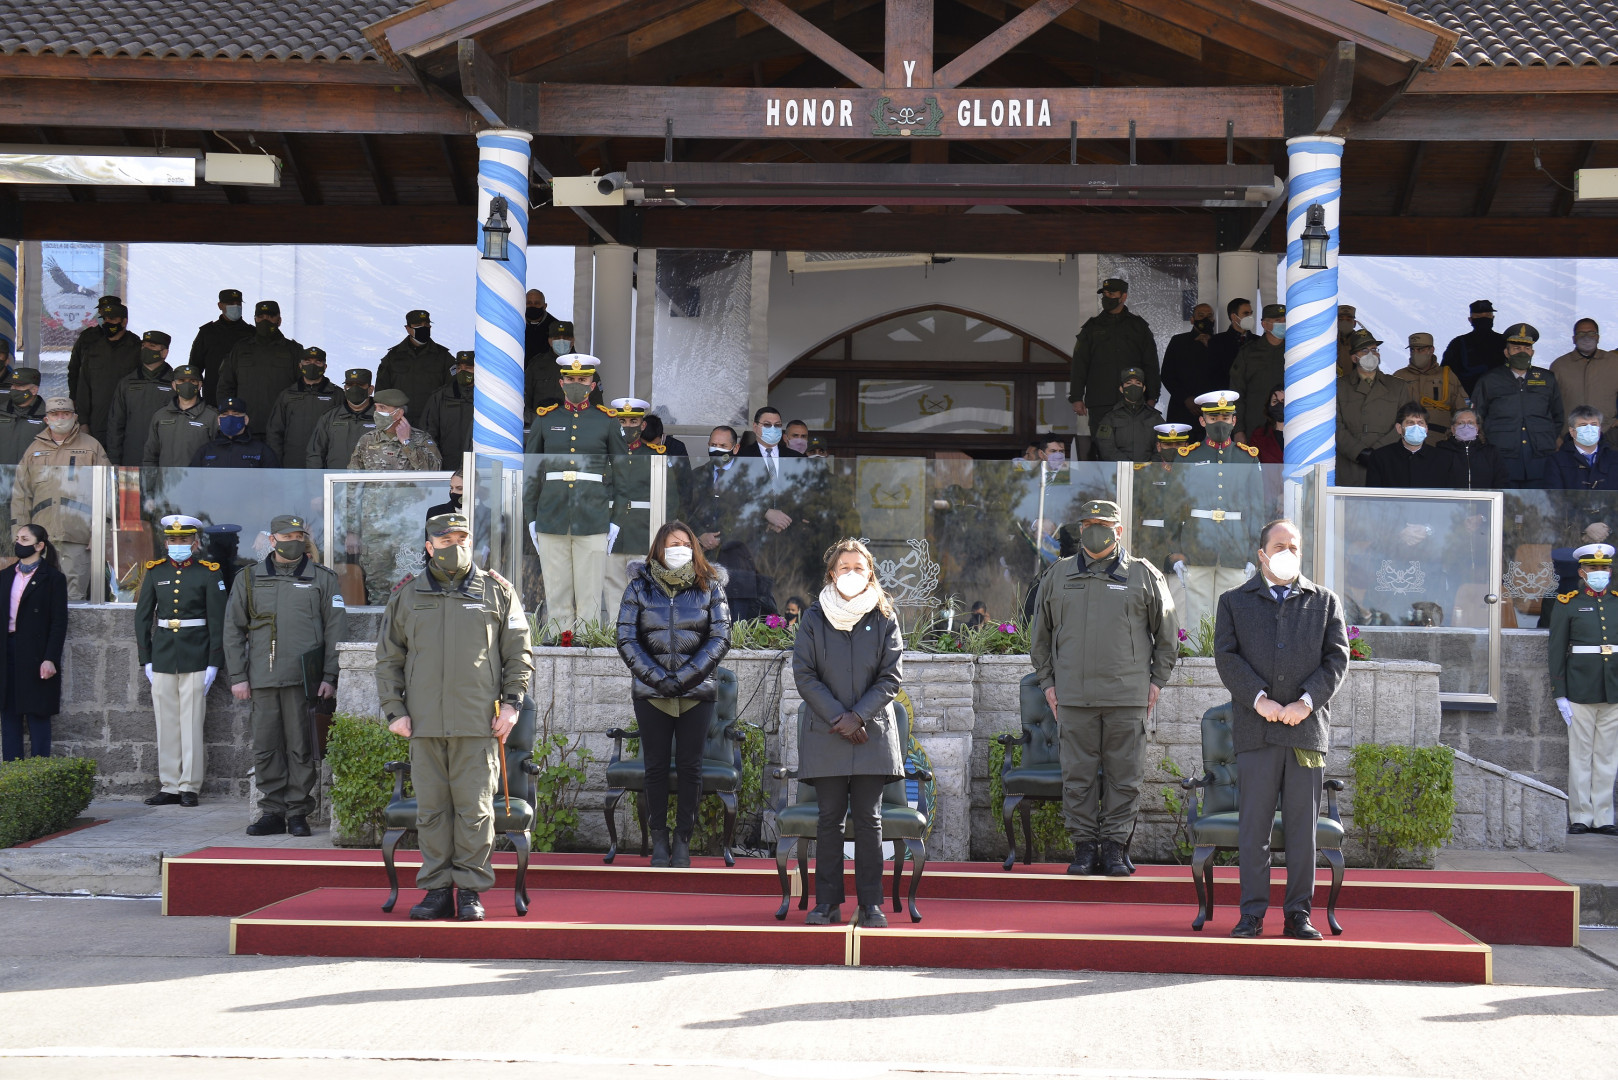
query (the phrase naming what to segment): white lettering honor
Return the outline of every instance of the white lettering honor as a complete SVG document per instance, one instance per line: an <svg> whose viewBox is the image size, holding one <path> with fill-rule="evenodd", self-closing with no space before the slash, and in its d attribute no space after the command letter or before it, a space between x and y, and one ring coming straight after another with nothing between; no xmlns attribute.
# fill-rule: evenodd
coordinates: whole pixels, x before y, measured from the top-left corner
<svg viewBox="0 0 1618 1080"><path fill-rule="evenodd" d="M852 102L848 99L841 99L839 103L840 107L839 120L839 126L846 127L853 127L852 114Z"/></svg>
<svg viewBox="0 0 1618 1080"><path fill-rule="evenodd" d="M766 105L766 126L777 126L781 123L780 108L780 99L768 99Z"/></svg>

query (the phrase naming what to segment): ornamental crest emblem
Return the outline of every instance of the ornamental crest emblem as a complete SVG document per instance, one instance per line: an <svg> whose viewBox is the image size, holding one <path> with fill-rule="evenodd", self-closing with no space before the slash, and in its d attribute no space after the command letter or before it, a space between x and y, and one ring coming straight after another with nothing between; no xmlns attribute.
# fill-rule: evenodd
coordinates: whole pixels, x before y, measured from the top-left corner
<svg viewBox="0 0 1618 1080"><path fill-rule="evenodd" d="M931 559L927 539L911 539L906 542L911 551L900 559L877 559L875 569L879 581L896 606L929 608L936 607L940 565ZM862 537L861 542L870 545L870 541Z"/></svg>
<svg viewBox="0 0 1618 1080"><path fill-rule="evenodd" d="M1555 593L1558 581L1553 566L1542 564L1536 569L1528 569L1516 560L1509 560L1501 591L1508 597L1514 599L1538 599Z"/></svg>
<svg viewBox="0 0 1618 1080"><path fill-rule="evenodd" d="M1425 582L1425 576L1419 561L1410 561L1404 570L1396 568L1391 560L1384 560L1376 574L1376 591L1403 596L1422 592Z"/></svg>
<svg viewBox="0 0 1618 1080"><path fill-rule="evenodd" d="M941 137L940 124L945 114L935 96L929 95L924 100L920 109L910 106L894 107L890 97L884 96L878 99L870 113L874 124L871 135L875 137L898 136Z"/></svg>

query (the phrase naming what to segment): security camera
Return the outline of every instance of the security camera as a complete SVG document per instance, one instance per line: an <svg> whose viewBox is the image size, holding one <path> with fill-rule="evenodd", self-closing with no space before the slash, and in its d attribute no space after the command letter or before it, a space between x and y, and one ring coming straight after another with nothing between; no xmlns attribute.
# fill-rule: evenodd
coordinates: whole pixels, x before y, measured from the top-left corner
<svg viewBox="0 0 1618 1080"><path fill-rule="evenodd" d="M597 183L597 189L601 195L611 195L627 185L626 173L620 171L606 174L600 177Z"/></svg>

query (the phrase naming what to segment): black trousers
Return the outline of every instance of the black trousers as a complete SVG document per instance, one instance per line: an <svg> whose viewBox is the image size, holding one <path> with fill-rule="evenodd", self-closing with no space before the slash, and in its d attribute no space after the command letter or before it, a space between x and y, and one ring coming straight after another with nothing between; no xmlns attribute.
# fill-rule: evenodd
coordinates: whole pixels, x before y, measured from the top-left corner
<svg viewBox="0 0 1618 1080"><path fill-rule="evenodd" d="M643 759L645 763L645 788L650 826L654 831L668 828L669 776L671 757L675 762L679 785L676 800L676 834L689 840L693 832L697 809L702 793L702 753L708 728L714 715L715 703L711 701L700 702L676 718L651 705L649 699L634 699L633 710L641 736Z"/></svg>
<svg viewBox="0 0 1618 1080"><path fill-rule="evenodd" d="M819 810L816 844L816 904L841 905L846 897L844 883L844 812L851 816L854 830L856 894L860 907L881 906L883 865L881 823L881 803L885 777L873 775L820 777L814 779Z"/></svg>
<svg viewBox="0 0 1618 1080"><path fill-rule="evenodd" d="M1282 815L1287 871L1283 910L1286 915L1311 913L1317 856L1316 843L1324 769L1300 766L1291 747L1270 746L1236 754L1239 777L1238 833L1242 914L1263 918L1269 908L1272 828L1278 797Z"/></svg>
<svg viewBox="0 0 1618 1080"><path fill-rule="evenodd" d="M24 757L24 732L26 728L32 756L47 757L52 753L51 723L52 717L48 715L26 714L17 710L14 705L17 680L15 649L8 636L5 653L8 675L3 703L0 703L0 760L16 760Z"/></svg>

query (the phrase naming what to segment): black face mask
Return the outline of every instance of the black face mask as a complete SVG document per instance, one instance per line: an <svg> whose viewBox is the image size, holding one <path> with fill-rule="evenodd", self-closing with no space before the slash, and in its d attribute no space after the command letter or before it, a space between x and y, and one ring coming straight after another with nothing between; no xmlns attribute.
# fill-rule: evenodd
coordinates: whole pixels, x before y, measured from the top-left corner
<svg viewBox="0 0 1618 1080"><path fill-rule="evenodd" d="M432 340L430 326L425 325L413 328L412 332L415 339L419 344L424 344L428 343Z"/></svg>
<svg viewBox="0 0 1618 1080"><path fill-rule="evenodd" d="M350 404L357 405L363 404L370 396L370 392L367 388L361 387L350 387L345 390L344 394L345 398Z"/></svg>
<svg viewBox="0 0 1618 1080"><path fill-rule="evenodd" d="M1196 320L1193 324L1194 330L1199 334L1212 335L1214 331L1214 323L1212 319Z"/></svg>
<svg viewBox="0 0 1618 1080"><path fill-rule="evenodd" d="M313 364L306 364L301 366L301 372L304 378L310 382L317 382L321 380L325 369L321 365Z"/></svg>
<svg viewBox="0 0 1618 1080"><path fill-rule="evenodd" d="M1277 424L1284 423L1284 419L1285 407L1284 403L1278 403L1267 406L1266 413L1270 420Z"/></svg>
<svg viewBox="0 0 1618 1080"><path fill-rule="evenodd" d="M451 492L448 501L451 506L457 509L461 508L463 496L462 493Z"/></svg>
<svg viewBox="0 0 1618 1080"><path fill-rule="evenodd" d="M173 384L177 396L184 400L194 400L199 396L200 384L196 382L182 380Z"/></svg>
<svg viewBox="0 0 1618 1080"><path fill-rule="evenodd" d="M33 556L37 553L36 549L38 545L26 545L17 541L14 545L14 553L19 560L28 558Z"/></svg>
<svg viewBox="0 0 1618 1080"><path fill-rule="evenodd" d="M546 310L546 306L528 306L526 309L526 320L531 323L537 323L543 321Z"/></svg>
<svg viewBox="0 0 1618 1080"><path fill-rule="evenodd" d="M256 320L255 328L255 332L260 339L269 338L275 333L277 328L271 320Z"/></svg>
<svg viewBox="0 0 1618 1080"><path fill-rule="evenodd" d="M1222 444L1230 440L1234 429L1232 423L1227 421L1217 421L1206 424L1206 434L1210 442Z"/></svg>
<svg viewBox="0 0 1618 1080"><path fill-rule="evenodd" d="M1110 297L1104 296L1102 300L1102 306L1105 311L1109 312L1113 312L1119 309L1122 304L1122 298L1118 297Z"/></svg>
<svg viewBox="0 0 1618 1080"><path fill-rule="evenodd" d="M1128 384L1122 387L1122 393L1125 400L1132 404L1138 403L1143 399L1144 393L1144 387L1133 384Z"/></svg>
<svg viewBox="0 0 1618 1080"><path fill-rule="evenodd" d="M732 456L728 450L716 450L710 449L709 454L711 462L720 463Z"/></svg>
<svg viewBox="0 0 1618 1080"><path fill-rule="evenodd" d="M1086 553L1102 554L1116 541L1116 534L1111 526L1100 524L1092 524L1082 527L1080 534L1080 542Z"/></svg>
<svg viewBox="0 0 1618 1080"><path fill-rule="evenodd" d="M1492 331L1494 324L1494 320L1491 316L1487 318L1472 319L1474 330L1483 332Z"/></svg>
<svg viewBox="0 0 1618 1080"><path fill-rule="evenodd" d="M469 371L463 371L457 373L455 377L458 384L463 387L472 387L474 384L475 372Z"/></svg>

